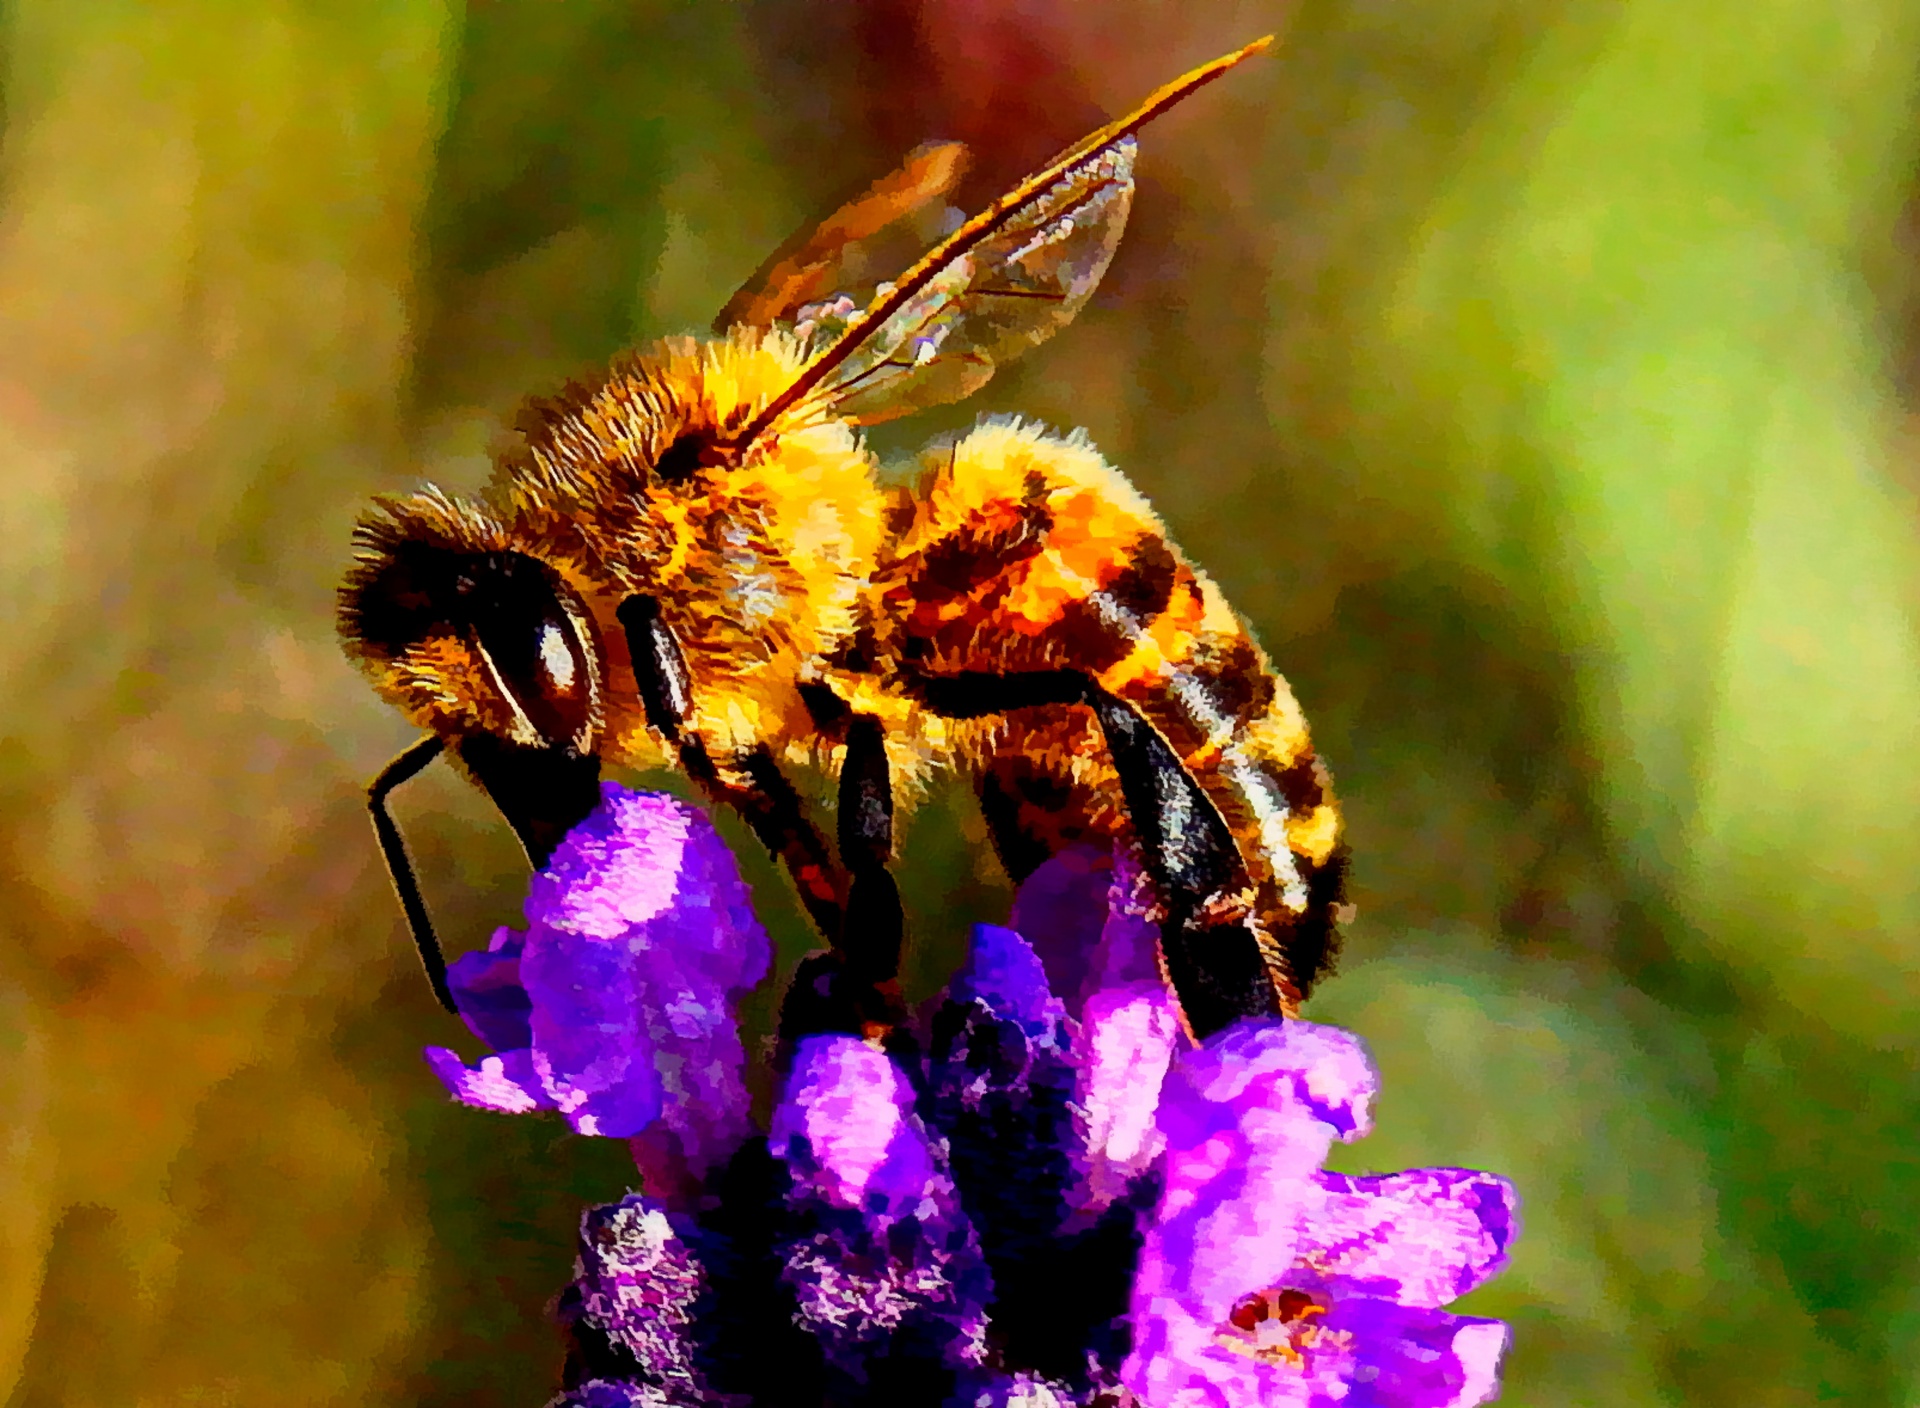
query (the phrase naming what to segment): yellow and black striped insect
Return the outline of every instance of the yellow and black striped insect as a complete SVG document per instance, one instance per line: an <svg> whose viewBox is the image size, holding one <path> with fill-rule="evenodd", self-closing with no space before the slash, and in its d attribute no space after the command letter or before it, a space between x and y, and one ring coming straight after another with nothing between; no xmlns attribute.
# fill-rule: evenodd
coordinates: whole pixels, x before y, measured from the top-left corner
<svg viewBox="0 0 1920 1408"><path fill-rule="evenodd" d="M787 998L785 1029L881 1031L895 1024L903 919L890 872L894 814L940 769L972 776L999 853L1016 881L1070 841L1133 845L1156 892L1163 968L1191 1032L1202 1036L1243 1015L1292 1011L1331 958L1344 869L1339 815L1295 699L1213 583L1181 556L1145 499L1081 437L1001 418L924 452L917 488L886 490L855 427L962 397L1076 316L1110 261L1131 203L1136 130L1271 41L1263 40L1189 73L1063 153L857 301L842 286L858 250L943 208L965 155L953 144L926 147L766 267L722 312L713 340L671 339L615 363L603 378L531 404L487 494L470 502L431 490L379 502L362 521L339 607L343 640L384 697L430 734L386 769L369 794L383 848L436 993L451 1007L444 965L385 797L444 749L497 804L537 865L597 801L600 764L677 765L713 800L735 808L786 866L830 950L807 961ZM838 778L837 846L827 846L786 772L799 764Z"/></svg>

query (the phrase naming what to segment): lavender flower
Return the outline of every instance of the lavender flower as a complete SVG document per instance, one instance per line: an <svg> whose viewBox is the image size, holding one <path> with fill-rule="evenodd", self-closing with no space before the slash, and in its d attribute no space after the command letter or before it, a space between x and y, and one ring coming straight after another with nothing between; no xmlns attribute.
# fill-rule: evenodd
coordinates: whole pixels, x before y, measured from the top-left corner
<svg viewBox="0 0 1920 1408"><path fill-rule="evenodd" d="M1518 1229L1512 1188L1491 1174L1445 1168L1356 1178L1322 1170L1331 1142L1364 1136L1378 1079L1358 1038L1332 1028L1278 1019L1242 1022L1194 1047L1156 971L1146 883L1126 858L1071 851L1040 868L1021 891L1010 928L978 926L969 958L932 1017L924 1061L908 1039L880 1045L831 1031L797 1039L766 1139L751 1137L730 999L765 970L768 948L729 859L703 819L681 804L607 788L604 806L565 841L528 901L529 929L455 965L455 988L468 1022L497 1052L471 1068L444 1050L427 1055L458 1098L494 1110L560 1109L577 1129L673 1151L679 1163L641 1160L650 1191L586 1212L575 1279L559 1303L573 1343L558 1408L888 1404L890 1408L1470 1408L1494 1396L1507 1327L1440 1308L1497 1272ZM707 1170L695 1197L687 1173Z"/></svg>
<svg viewBox="0 0 1920 1408"><path fill-rule="evenodd" d="M1157 1408L1208 1408L1255 1404L1440 1405L1462 1408L1491 1398L1507 1334L1500 1322L1445 1315L1437 1309L1497 1271L1516 1228L1513 1194L1502 1179L1466 1170L1434 1169L1369 1179L1327 1174L1318 1168L1334 1138L1354 1139L1367 1132L1376 1077L1357 1038L1337 1029L1277 1020L1239 1023L1181 1058L1161 1098L1159 1125L1166 1139L1166 1187L1145 1242L1131 1293L1136 1342L1121 1377L1130 1391Z"/></svg>
<svg viewBox="0 0 1920 1408"><path fill-rule="evenodd" d="M466 1025L497 1052L471 1067L446 1048L428 1048L426 1059L457 1099L476 1107L510 1113L557 1108L580 1134L640 1138L636 1153L700 1172L731 1153L750 1132L743 1075L744 1055L733 1011L735 998L766 975L771 949L729 852L702 813L668 796L638 794L605 782L601 806L568 834L529 889L526 934L501 929L486 952L466 955L450 966L449 979Z"/></svg>

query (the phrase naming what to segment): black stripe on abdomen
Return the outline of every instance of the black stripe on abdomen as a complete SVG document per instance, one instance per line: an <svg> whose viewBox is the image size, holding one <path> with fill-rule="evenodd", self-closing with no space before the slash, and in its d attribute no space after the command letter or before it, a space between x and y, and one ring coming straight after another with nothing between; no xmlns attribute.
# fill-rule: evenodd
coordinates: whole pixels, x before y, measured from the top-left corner
<svg viewBox="0 0 1920 1408"><path fill-rule="evenodd" d="M1056 625L1048 633L1057 636L1074 667L1097 675L1125 658L1143 633L1166 610L1180 576L1180 565L1166 541L1156 533L1142 533L1124 548L1120 569L1084 598L1063 603Z"/></svg>

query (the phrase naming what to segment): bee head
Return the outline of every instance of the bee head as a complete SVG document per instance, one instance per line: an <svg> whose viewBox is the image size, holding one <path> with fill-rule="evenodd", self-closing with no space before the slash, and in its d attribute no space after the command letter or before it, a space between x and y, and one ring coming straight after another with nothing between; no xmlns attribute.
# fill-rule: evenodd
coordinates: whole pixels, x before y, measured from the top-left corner
<svg viewBox="0 0 1920 1408"><path fill-rule="evenodd" d="M420 726L457 739L482 734L525 747L591 754L601 731L603 660L582 600L552 565L512 546L503 527L471 507L432 492L401 500L383 500L356 528L357 558L338 595L341 637L383 694Z"/></svg>

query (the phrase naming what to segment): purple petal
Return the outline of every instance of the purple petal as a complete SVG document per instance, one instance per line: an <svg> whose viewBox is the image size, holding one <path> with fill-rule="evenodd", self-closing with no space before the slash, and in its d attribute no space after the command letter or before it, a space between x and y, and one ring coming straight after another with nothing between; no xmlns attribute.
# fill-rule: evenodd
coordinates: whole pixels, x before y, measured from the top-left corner
<svg viewBox="0 0 1920 1408"><path fill-rule="evenodd" d="M781 1280L794 1297L794 1321L817 1339L832 1365L859 1381L865 1379L868 1366L875 1357L931 1358L953 1369L976 1369L986 1360L987 1304L992 1282L957 1210L927 1219L905 1218L883 1230L846 1226L844 1211L839 1222L805 1218L802 1204L802 1223L808 1230L784 1245Z"/></svg>
<svg viewBox="0 0 1920 1408"><path fill-rule="evenodd" d="M966 1382L949 1403L969 1405L973 1408L1072 1408L1085 1400L1068 1386L1025 1371L1010 1374L991 1373Z"/></svg>
<svg viewBox="0 0 1920 1408"><path fill-rule="evenodd" d="M751 912L747 890L722 842L704 815L671 797L633 793L608 783L601 807L567 836L532 886L527 904L530 926L519 968L533 1007L530 1025L537 1065L556 1103L578 1132L629 1138L661 1118L696 1173L731 1151L749 1130L743 1052L732 1011L738 993L765 975L771 944Z"/></svg>
<svg viewBox="0 0 1920 1408"><path fill-rule="evenodd" d="M781 1279L794 1296L794 1321L816 1338L836 1371L864 1383L868 1361L877 1354L931 1359L952 1368L977 1368L984 1359L991 1281L974 1235L937 1151L912 1110L915 1093L903 1074L885 1054L851 1036L819 1036L800 1041L782 1101L774 1112L768 1148L787 1161L793 1182L787 1194L787 1222L776 1248L783 1262Z"/></svg>
<svg viewBox="0 0 1920 1408"><path fill-rule="evenodd" d="M743 1077L746 1059L735 1014L738 989L717 986L710 973L688 972L688 961L698 957L679 950L655 950L652 964L638 975L638 1008L646 1019L646 1034L654 1053L654 1069L662 1094L661 1126L678 1141L684 1160L696 1175L729 1154L753 1132Z"/></svg>
<svg viewBox="0 0 1920 1408"><path fill-rule="evenodd" d="M1110 851L1075 845L1042 863L1018 888L1008 925L1027 939L1044 964L1052 991L1067 999L1077 1016L1078 998L1089 977L1089 964L1107 920L1109 890L1112 882L1113 860Z"/></svg>
<svg viewBox="0 0 1920 1408"><path fill-rule="evenodd" d="M1104 989L1158 978L1158 924L1149 918L1156 900L1150 882L1125 847L1106 852L1086 847L1071 847L1039 866L1019 888L1009 926L1026 938L1043 961L1052 991L1061 996L1070 1016L1079 1017L1088 998Z"/></svg>
<svg viewBox="0 0 1920 1408"><path fill-rule="evenodd" d="M1472 1408L1497 1396L1499 1365L1510 1336L1506 1325L1498 1321L1451 1315L1437 1310L1398 1306L1386 1301L1361 1298L1336 1303L1324 1321L1329 1335L1351 1337L1351 1363L1344 1376L1351 1387L1344 1408Z"/></svg>
<svg viewBox="0 0 1920 1408"><path fill-rule="evenodd" d="M1322 1173L1317 1180L1323 1197L1308 1218L1300 1246L1301 1261L1314 1268L1338 1294L1377 1296L1409 1306L1439 1307L1467 1293L1505 1266L1506 1250L1518 1232L1517 1199L1510 1184L1492 1174L1462 1169L1420 1169L1397 1174L1361 1177Z"/></svg>
<svg viewBox="0 0 1920 1408"><path fill-rule="evenodd" d="M531 885L526 910L529 921L583 937L621 941L632 928L663 914L675 899L694 814L684 803L662 794L636 794L611 783L603 783L601 806L568 833Z"/></svg>
<svg viewBox="0 0 1920 1408"><path fill-rule="evenodd" d="M660 1114L662 1094L639 1006L633 951L625 944L558 934L537 925L529 933L520 969L531 1000L534 1066L558 1107L577 1133L625 1138L641 1131Z"/></svg>
<svg viewBox="0 0 1920 1408"><path fill-rule="evenodd" d="M902 1073L884 1053L851 1036L810 1037L800 1042L783 1099L773 1116L768 1145L775 1155L795 1162L795 1176L807 1178L819 1193L838 1206L902 1215L913 1211L935 1186L936 1170L929 1138L911 1113L913 1091ZM798 1140L805 1140L805 1159L801 1161Z"/></svg>
<svg viewBox="0 0 1920 1408"><path fill-rule="evenodd" d="M1174 1005L1163 983L1157 978L1100 991L1089 998L1082 1012L1079 1048L1082 1054L1075 1099L1084 1144L1087 1190L1092 1206L1103 1206L1122 1194L1128 1181L1145 1170L1165 1146L1156 1118L1163 1084L1177 1049L1184 1043Z"/></svg>
<svg viewBox="0 0 1920 1408"><path fill-rule="evenodd" d="M654 1386L635 1381L597 1379L584 1382L550 1400L545 1408L698 1408L705 1400L678 1395Z"/></svg>
<svg viewBox="0 0 1920 1408"><path fill-rule="evenodd" d="M1159 925L1149 917L1157 903L1152 884L1135 859L1125 849L1116 849L1107 901L1107 914L1093 958L1089 992L1134 982L1162 979L1158 959Z"/></svg>
<svg viewBox="0 0 1920 1408"><path fill-rule="evenodd" d="M1043 1037L1052 1032L1065 1014L1065 1008L1051 993L1046 970L1035 950L1019 932L998 926L975 924L968 960L950 986L953 999L963 1003L972 999L982 999L997 1016L1016 1022L1029 1037Z"/></svg>
<svg viewBox="0 0 1920 1408"><path fill-rule="evenodd" d="M531 1002L520 980L520 961L524 936L504 926L496 931L488 950L464 953L448 965L448 982L463 1020L474 1035L498 1052L531 1045L529 1021Z"/></svg>
<svg viewBox="0 0 1920 1408"><path fill-rule="evenodd" d="M515 1114L556 1107L533 1068L531 1053L524 1049L483 1057L478 1064L469 1068L455 1052L443 1047L427 1047L424 1052L425 1059L456 1100L473 1107L503 1113Z"/></svg>

